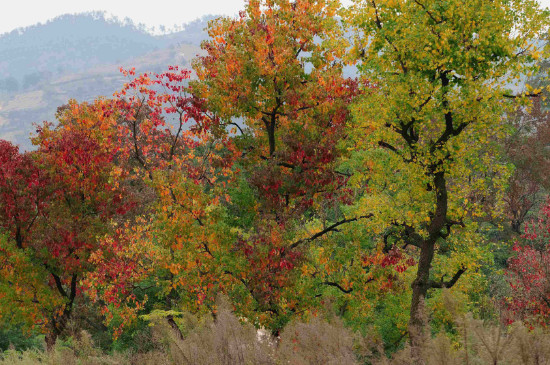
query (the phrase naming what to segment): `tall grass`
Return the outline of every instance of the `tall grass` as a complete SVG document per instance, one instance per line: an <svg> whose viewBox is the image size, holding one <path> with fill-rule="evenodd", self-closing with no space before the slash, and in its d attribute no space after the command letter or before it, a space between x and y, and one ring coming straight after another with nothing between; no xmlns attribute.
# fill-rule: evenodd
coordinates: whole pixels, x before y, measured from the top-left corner
<svg viewBox="0 0 550 365"><path fill-rule="evenodd" d="M389 357L385 355L381 340L373 333L363 336L348 330L337 317L316 317L307 322L292 322L286 326L279 338L275 339L264 333L260 335L256 328L249 323L241 321L233 314L226 303L220 302L216 318L200 319L190 315L179 319L179 331L175 331L164 316L151 317L151 336L146 339L154 343L141 344L147 351L136 351L105 353L95 346L90 335L83 330L69 345L60 344L50 353L34 349L19 352L11 349L0 355L0 364L13 365L49 364L54 365L113 365L117 364L156 365L172 364L215 365L280 365L284 364L301 365L326 365L353 364L386 365L416 365L411 362L410 349L406 346ZM441 333L427 340L423 351L428 365L550 365L550 334L541 329L531 329L519 324L504 326L499 323L490 323L475 319L468 314L456 319L456 331L450 335Z"/></svg>

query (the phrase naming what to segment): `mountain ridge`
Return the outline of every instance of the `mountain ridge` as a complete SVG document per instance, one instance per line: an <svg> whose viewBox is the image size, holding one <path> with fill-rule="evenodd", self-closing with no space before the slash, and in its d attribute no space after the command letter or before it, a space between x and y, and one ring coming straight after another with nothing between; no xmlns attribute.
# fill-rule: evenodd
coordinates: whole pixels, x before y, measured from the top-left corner
<svg viewBox="0 0 550 365"><path fill-rule="evenodd" d="M0 139L8 139L26 149L31 148L27 137L33 129L32 125L47 120L53 120L57 107L64 104L71 98L84 101L100 96L110 97L125 81L119 71L120 67L135 67L138 72L154 71L159 72L171 65L190 67L190 60L201 51L198 45L208 36L204 30L209 20L216 16L208 15L186 24L183 30L157 35L152 34L142 25L136 25L128 19L123 21L117 18L107 18L105 12L90 12L77 14L65 14L46 22L19 29L0 35Z"/></svg>

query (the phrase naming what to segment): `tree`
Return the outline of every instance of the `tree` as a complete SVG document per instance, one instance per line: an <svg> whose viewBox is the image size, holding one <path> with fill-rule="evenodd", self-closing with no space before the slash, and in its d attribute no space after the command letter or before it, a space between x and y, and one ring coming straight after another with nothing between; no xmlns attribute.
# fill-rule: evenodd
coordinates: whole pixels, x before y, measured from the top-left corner
<svg viewBox="0 0 550 365"><path fill-rule="evenodd" d="M546 326L550 323L550 199L540 212L538 219L531 221L526 227L522 242L517 241L514 246L515 255L508 260L508 266L506 270L506 277L510 287L510 293L505 302L505 308L511 312L510 320L518 319L528 322L533 326L538 324Z"/></svg>
<svg viewBox="0 0 550 365"><path fill-rule="evenodd" d="M544 110L542 98L537 98L530 109L521 108L511 116L516 132L506 140L506 154L515 167L505 199L508 214L513 232L522 235L522 227L530 212L540 206L545 201L542 197L550 188L550 175L547 173L550 169L550 113Z"/></svg>
<svg viewBox="0 0 550 365"><path fill-rule="evenodd" d="M9 156L2 164L2 173L7 177L3 185L0 206L4 207L2 224L9 234L8 239L2 246L2 260L6 262L7 273L1 278L5 289L4 299L18 297L22 305L14 310L29 318L23 318L25 322L40 327L47 332L46 341L49 350L55 343L57 338L66 328L77 300L82 291L79 283L81 278L93 268L88 261L88 257L98 244L98 238L111 230L111 219L125 214L132 205L122 183L124 177L116 166L115 161L117 156L115 119L102 99L92 104L72 102L58 113L59 125L53 129L49 123L39 127L33 141L38 146L38 150L29 154L18 155L17 149L3 142L3 156Z"/></svg>
<svg viewBox="0 0 550 365"><path fill-rule="evenodd" d="M93 299L103 304L103 311L116 336L127 326L133 322L147 304L169 310L178 309L196 312L211 310L218 291L227 291L236 280L225 272L232 252L225 246L231 235L221 223L221 204L227 198L224 189L231 177L234 147L216 118L202 110L203 100L189 93L186 88L191 74L189 70L170 67L168 71L159 74L151 73L136 76L133 70L123 71L130 79L110 106L117 116L119 146L127 161L119 167L132 177L132 188L140 198L140 213L103 239L90 259L99 268L86 277L86 288ZM172 328L177 329L173 316L169 317Z"/></svg>
<svg viewBox="0 0 550 365"><path fill-rule="evenodd" d="M315 303L314 294L308 301L296 294L295 284L305 276L299 274L303 263L312 259L314 242L338 230L341 225L358 221L360 217L346 217L340 207L350 204L352 194L347 184L349 173L337 169L340 158L345 151L342 146L349 117L347 107L359 88L356 80L342 77L344 45L340 45L342 33L336 14L339 5L337 1L287 0L255 1L249 2L237 19L223 18L211 22L208 30L210 37L201 47L207 52L193 63L200 81L190 84L191 91L206 100L206 108L220 119L220 125L235 129L231 135L241 156L235 163L240 170L238 184L230 186L231 202L226 206L232 216L229 222L237 233L235 247L244 259L238 273L258 312L269 314L263 323L269 323L275 332L295 313L304 312ZM311 270L309 277L316 276L319 286L327 284L346 293L352 292L349 288L327 280L325 275Z"/></svg>
<svg viewBox="0 0 550 365"><path fill-rule="evenodd" d="M22 249L28 232L32 229L37 217L45 208L47 193L45 187L46 183L45 174L40 171L34 162L30 154L26 153L22 154L16 146L7 141L0 140L0 202L2 225L14 239L17 246Z"/></svg>
<svg viewBox="0 0 550 365"><path fill-rule="evenodd" d="M480 238L475 232L476 216L483 214L481 203L491 195L498 201L507 175L506 167L499 163L494 143L504 135L503 113L509 110L510 101L522 100L521 96L536 95L540 90L531 90L521 95L511 95L506 89L506 83L526 73L540 55L536 40L543 38L546 25L546 13L539 10L537 2L528 0L494 1L370 0L358 0L347 12L348 23L356 30L355 44L351 57L359 63L360 72L376 86L359 99L354 108L357 149L374 162L370 184L372 195L362 201L363 211L374 214L372 221L377 228L418 255L417 275L412 284L409 335L415 358L422 362L421 348L427 322L423 309L426 297L431 289L453 287L469 267L473 269L479 256L476 252ZM448 276L437 279L432 276L434 269Z"/></svg>
<svg viewBox="0 0 550 365"><path fill-rule="evenodd" d="M0 265L1 269L0 282L1 289L0 300L0 306L2 310L0 320L13 324L24 323L27 327L32 327L43 320L42 311L53 311L58 303L55 299L55 293L48 287L43 291L41 280L46 270L42 267L35 269L31 258L25 254L25 248L29 245L30 236L38 222L37 221L46 209L49 192L46 175L40 171L29 153L20 153L17 147L6 141L0 139ZM39 303L45 303L42 308Z"/></svg>

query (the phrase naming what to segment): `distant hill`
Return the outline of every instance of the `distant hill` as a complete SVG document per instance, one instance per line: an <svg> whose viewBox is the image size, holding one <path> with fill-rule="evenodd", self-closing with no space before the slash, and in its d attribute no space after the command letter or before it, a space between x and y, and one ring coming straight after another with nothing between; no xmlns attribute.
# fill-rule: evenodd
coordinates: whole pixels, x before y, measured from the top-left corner
<svg viewBox="0 0 550 365"><path fill-rule="evenodd" d="M57 106L64 104L70 97L81 101L90 100L97 96L111 96L113 92L119 89L124 81L119 72L119 67L135 67L138 72L165 70L166 66L175 64L189 67L190 60L200 52L199 44L208 36L204 30L211 15L185 25L184 30L164 35L152 35L141 25L136 25L128 20L108 19L104 13L94 12L74 15L63 15L45 23L15 30L0 36L0 138L11 140L25 148L29 148L28 136L32 129L32 124L53 119Z"/></svg>

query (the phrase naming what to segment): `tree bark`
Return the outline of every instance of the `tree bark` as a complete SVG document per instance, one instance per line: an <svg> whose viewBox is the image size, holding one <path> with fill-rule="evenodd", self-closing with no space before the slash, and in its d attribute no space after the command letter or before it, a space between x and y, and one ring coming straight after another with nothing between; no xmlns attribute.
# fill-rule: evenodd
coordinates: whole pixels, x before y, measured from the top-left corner
<svg viewBox="0 0 550 365"><path fill-rule="evenodd" d="M167 318L168 323L172 329L179 340L184 340L184 337L179 327L175 321L173 316L172 315L168 315Z"/></svg>
<svg viewBox="0 0 550 365"><path fill-rule="evenodd" d="M46 348L47 352L50 352L54 350L58 335L55 329L53 328L46 334L45 338Z"/></svg>
<svg viewBox="0 0 550 365"><path fill-rule="evenodd" d="M267 129L268 138L269 146L269 153L272 157L275 152L276 147L275 136L275 132L276 118L272 117L270 122L266 125Z"/></svg>
<svg viewBox="0 0 550 365"><path fill-rule="evenodd" d="M419 364L423 364L424 355L422 349L427 339L427 315L425 312L425 300L429 287L429 275L434 253L434 247L424 243L421 250L421 254L416 277L412 284L412 294L409 325L409 338L413 357Z"/></svg>
<svg viewBox="0 0 550 365"><path fill-rule="evenodd" d="M412 289L412 294L409 325L409 337L413 359L418 364L425 364L425 357L422 350L427 339L427 332L428 320L425 311L425 301L427 293L431 286L430 275L431 265L434 257L436 240L441 237L441 232L447 221L447 211L448 201L446 183L444 172L440 171L435 173L437 167L433 167L433 183L436 195L436 205L434 214L428 227L428 237L421 242L420 247L420 255L416 277L411 285Z"/></svg>
<svg viewBox="0 0 550 365"><path fill-rule="evenodd" d="M70 285L70 292L68 293L63 287L61 278L57 274L51 273L52 276L56 284L56 287L61 296L69 300L60 316L51 318L50 325L50 330L46 335L45 339L47 352L49 352L53 350L58 337L66 328L68 323L71 318L73 306L76 295L78 278L76 274L72 274Z"/></svg>

